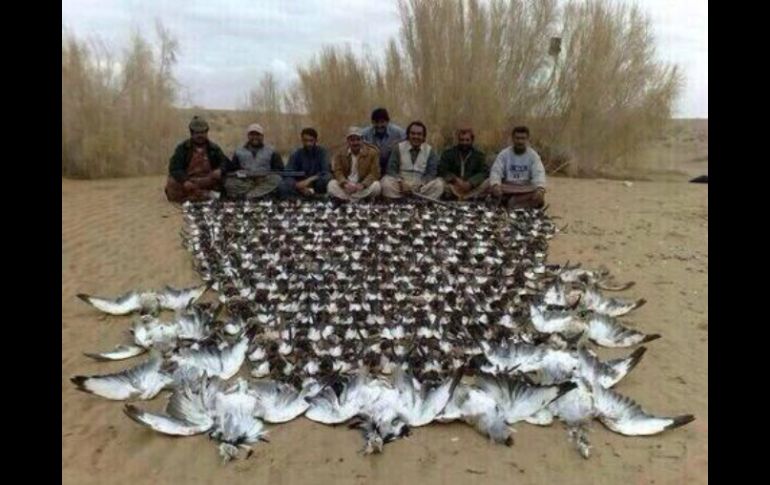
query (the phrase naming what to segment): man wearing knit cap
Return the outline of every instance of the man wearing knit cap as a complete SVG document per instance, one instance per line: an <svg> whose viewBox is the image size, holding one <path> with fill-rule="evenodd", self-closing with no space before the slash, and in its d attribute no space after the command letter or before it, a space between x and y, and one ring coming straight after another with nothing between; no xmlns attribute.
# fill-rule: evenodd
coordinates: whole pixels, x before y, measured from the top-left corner
<svg viewBox="0 0 770 485"><path fill-rule="evenodd" d="M165 189L167 199L172 202L182 203L186 201L198 201L218 197L221 186L222 170L228 161L220 147L208 139L209 124L203 119L196 115L189 124L190 138L177 146L169 162L169 175Z"/></svg>
<svg viewBox="0 0 770 485"><path fill-rule="evenodd" d="M381 189L379 181L380 177L379 152L375 146L363 142L360 129L356 127L349 127L346 138L347 147L335 154L332 163L333 178L328 185L327 192L332 196L338 199L355 201L370 197L376 197L380 195Z"/></svg>
<svg viewBox="0 0 770 485"><path fill-rule="evenodd" d="M228 198L242 198L253 199L265 196L276 190L280 184L282 179L281 175L277 173L266 173L270 171L282 171L284 167L280 154L271 146L264 144L264 130L260 124L250 124L247 130L247 141L243 146L236 149L230 161L226 166L224 183L225 193Z"/></svg>

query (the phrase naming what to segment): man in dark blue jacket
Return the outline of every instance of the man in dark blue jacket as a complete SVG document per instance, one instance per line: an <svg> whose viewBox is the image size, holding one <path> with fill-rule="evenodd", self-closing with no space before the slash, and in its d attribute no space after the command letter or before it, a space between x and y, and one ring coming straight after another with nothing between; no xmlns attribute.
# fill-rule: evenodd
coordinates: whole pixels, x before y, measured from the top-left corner
<svg viewBox="0 0 770 485"><path fill-rule="evenodd" d="M314 128L306 128L301 131L302 148L297 149L290 157L285 169L290 172L303 172L303 176L291 177L284 177L279 187L279 194L282 198L309 197L318 194L325 194L327 186L331 178L330 160L326 149L317 144L318 134Z"/></svg>

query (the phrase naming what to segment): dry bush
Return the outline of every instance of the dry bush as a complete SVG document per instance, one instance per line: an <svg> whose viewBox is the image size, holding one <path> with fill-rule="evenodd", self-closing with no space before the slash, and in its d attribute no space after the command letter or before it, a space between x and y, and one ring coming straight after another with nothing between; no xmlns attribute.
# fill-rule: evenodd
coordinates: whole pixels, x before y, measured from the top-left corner
<svg viewBox="0 0 770 485"><path fill-rule="evenodd" d="M544 131L546 141L552 145L559 144L573 154L573 170L588 175L610 172L621 167L626 159L632 159L642 143L661 130L671 116L674 103L680 91L682 79L675 66L670 66L656 60L650 21L637 7L600 1L571 2L564 8L561 34L567 48L559 60L555 88L550 92L541 117L551 121Z"/></svg>
<svg viewBox="0 0 770 485"><path fill-rule="evenodd" d="M157 26L158 43L155 48L138 33L134 35L130 47L119 58L97 41L86 42L69 33L63 33L62 52L62 175L87 178L108 177L161 173L166 168L181 122L180 116L173 106L178 89L172 73L178 49L177 43L162 26Z"/></svg>
<svg viewBox="0 0 770 485"><path fill-rule="evenodd" d="M403 125L417 118L429 125L429 141L439 148L453 143L453 132L460 124L474 127L478 144L492 155L509 144L510 128L521 123L532 127L533 141L550 169L567 166L571 172L589 175L624 167L647 138L669 118L682 81L677 69L656 59L650 21L638 8L603 0L583 2L574 0L561 5L555 0L398 0L401 22L399 37L380 47L379 55L355 55L348 49L325 47L318 57L299 70L300 79L294 90L294 112L303 111L330 143L340 140L346 126L365 120L374 106L386 106L394 120ZM562 37L562 52L555 57L549 54L550 37Z"/></svg>
<svg viewBox="0 0 770 485"><path fill-rule="evenodd" d="M407 113L411 113L408 105L412 97L407 94L409 86L406 72L407 66L395 39L391 39L385 49L383 62L377 62L376 56L370 56L367 60L372 73L373 92L370 93L368 108L365 113L359 113L359 118L368 120L371 111L377 107L387 107L391 117L395 120L403 120L402 125L407 123Z"/></svg>
<svg viewBox="0 0 770 485"><path fill-rule="evenodd" d="M436 136L431 140L439 146L452 143L454 130L461 125L474 126L479 146L495 151L506 144L509 120L529 117L544 94L547 77L548 58L546 54L548 40L556 22L558 13L555 0L509 1L495 0L487 4L477 1L399 0L402 25L400 36L406 75L406 84L412 88L408 93L411 118L421 118L429 124Z"/></svg>
<svg viewBox="0 0 770 485"><path fill-rule="evenodd" d="M372 101L373 83L371 66L364 60L357 58L349 47L342 49L324 48L320 54L305 66L298 69L299 81L297 94L308 114L310 124L318 130L320 141L333 149L343 144L346 128L362 119L370 108Z"/></svg>
<svg viewBox="0 0 770 485"><path fill-rule="evenodd" d="M251 123L260 123L265 130L265 141L285 156L299 143L299 134L306 119L301 113L302 109L296 93L287 92L281 88L275 76L271 73L265 73L261 79L257 88L251 90L240 117L241 124L244 129ZM246 138L246 134L241 130L242 144Z"/></svg>

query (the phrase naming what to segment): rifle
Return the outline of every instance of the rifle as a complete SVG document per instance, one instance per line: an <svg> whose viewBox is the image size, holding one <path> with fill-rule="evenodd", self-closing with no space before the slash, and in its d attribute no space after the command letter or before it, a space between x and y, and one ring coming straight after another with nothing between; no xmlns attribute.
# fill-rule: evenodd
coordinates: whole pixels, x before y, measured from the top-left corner
<svg viewBox="0 0 770 485"><path fill-rule="evenodd" d="M424 200L440 205L451 208L457 207L457 204L452 202L447 202L432 198L417 192L412 192L411 195Z"/></svg>
<svg viewBox="0 0 770 485"><path fill-rule="evenodd" d="M236 178L258 178L267 176L275 174L288 177L303 177L306 172L298 171L274 170L255 171L239 170L232 173Z"/></svg>

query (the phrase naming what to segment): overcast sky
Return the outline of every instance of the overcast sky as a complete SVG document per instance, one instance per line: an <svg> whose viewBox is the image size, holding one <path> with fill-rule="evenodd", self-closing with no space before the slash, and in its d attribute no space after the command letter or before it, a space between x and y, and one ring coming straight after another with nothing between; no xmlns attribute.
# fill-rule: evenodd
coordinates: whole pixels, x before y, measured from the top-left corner
<svg viewBox="0 0 770 485"><path fill-rule="evenodd" d="M114 48L124 48L133 29L139 29L147 35L154 35L154 21L159 18L179 41L181 50L176 71L178 79L186 87L189 102L209 108L236 108L265 71L272 71L287 83L296 78L295 66L308 60L324 45L350 45L357 53L366 45L376 47L398 33L399 23L395 0L206 0L167 1L163 0L62 0L62 25L80 36L98 36ZM675 113L677 117L708 118L708 0L636 0L638 4L651 15L661 58L680 64L686 77L684 91Z"/></svg>

